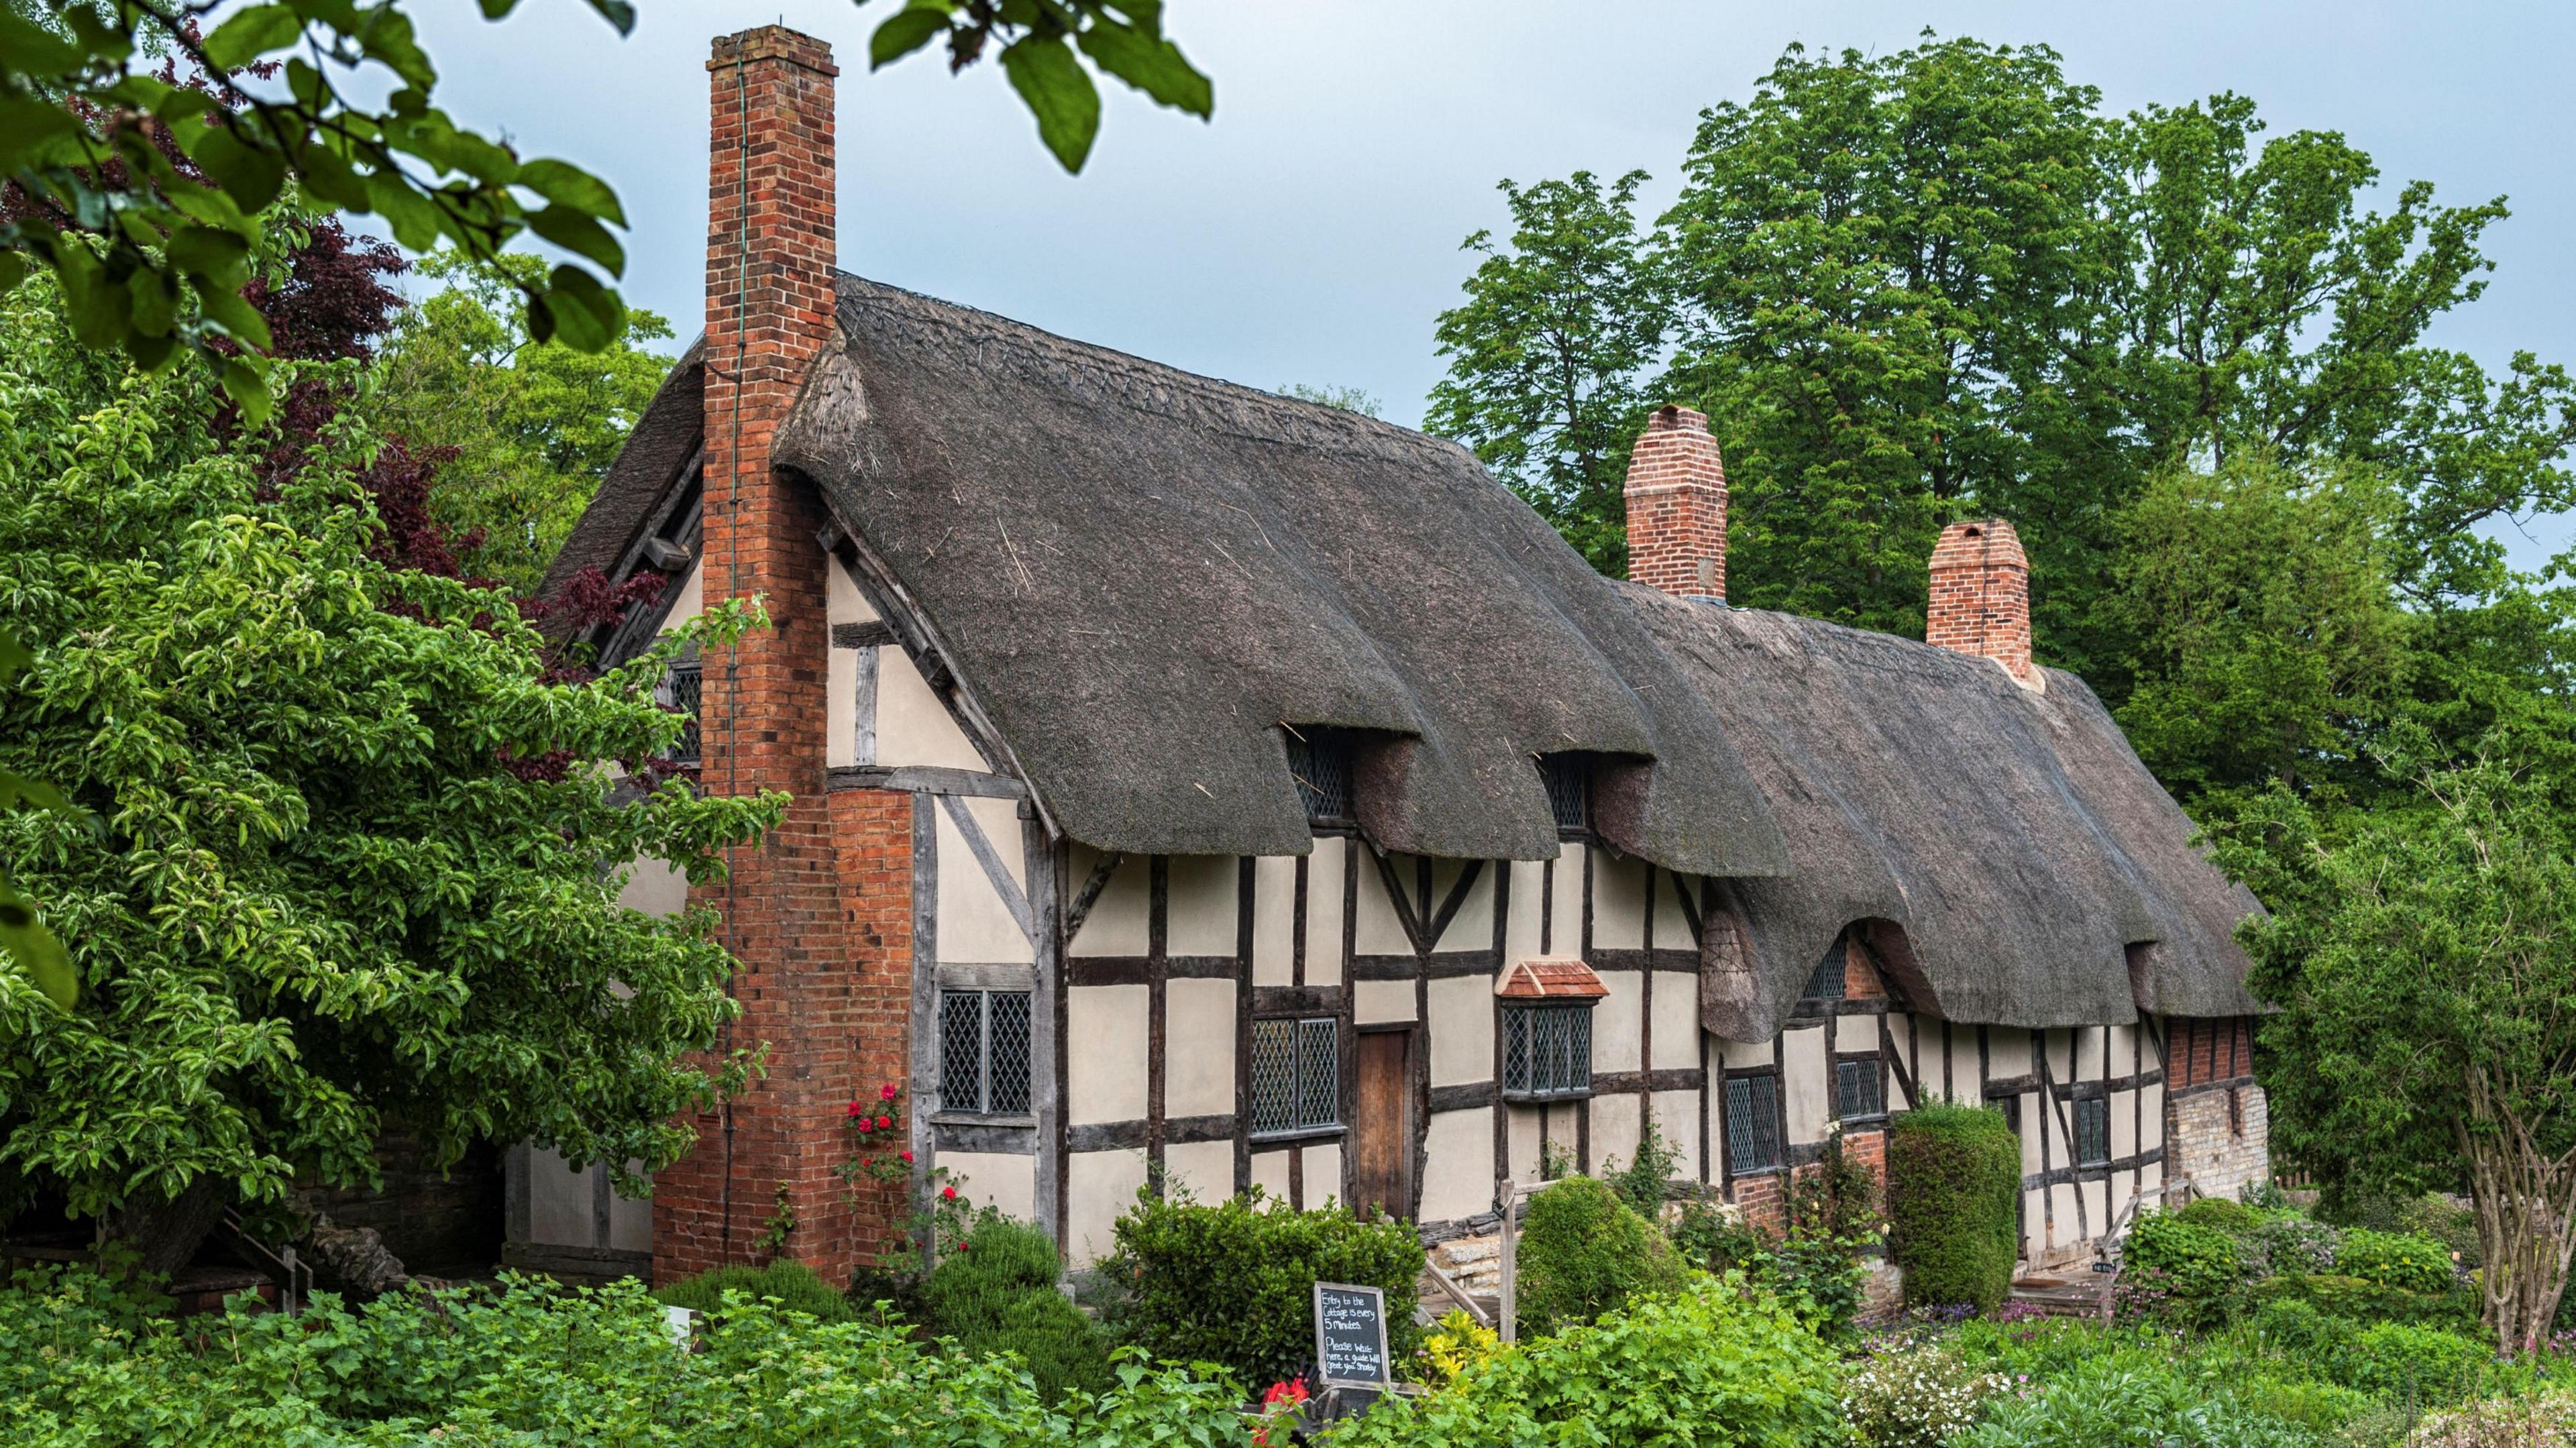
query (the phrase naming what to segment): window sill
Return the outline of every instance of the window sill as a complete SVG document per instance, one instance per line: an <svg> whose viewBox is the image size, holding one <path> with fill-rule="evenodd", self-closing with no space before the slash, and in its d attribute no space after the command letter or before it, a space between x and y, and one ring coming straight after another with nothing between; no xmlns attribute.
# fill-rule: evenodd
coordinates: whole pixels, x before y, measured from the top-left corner
<svg viewBox="0 0 2576 1448"><path fill-rule="evenodd" d="M1329 1126L1302 1127L1264 1133L1252 1133L1249 1137L1250 1144L1256 1147L1299 1145L1340 1139L1346 1134L1347 1128L1337 1124Z"/></svg>
<svg viewBox="0 0 2576 1448"><path fill-rule="evenodd" d="M988 1113L953 1110L942 1110L931 1114L930 1120L933 1125L967 1125L1034 1129L1037 1125L1036 1116L1030 1113Z"/></svg>
<svg viewBox="0 0 2576 1448"><path fill-rule="evenodd" d="M1735 1181L1767 1178L1783 1175L1787 1169L1782 1163L1747 1169L1730 1169L1727 1174L1729 1179Z"/></svg>
<svg viewBox="0 0 2576 1448"><path fill-rule="evenodd" d="M1889 1120L1889 1113L1879 1112L1868 1114L1847 1116L1839 1118L1839 1123L1843 1128L1872 1129L1884 1128Z"/></svg>

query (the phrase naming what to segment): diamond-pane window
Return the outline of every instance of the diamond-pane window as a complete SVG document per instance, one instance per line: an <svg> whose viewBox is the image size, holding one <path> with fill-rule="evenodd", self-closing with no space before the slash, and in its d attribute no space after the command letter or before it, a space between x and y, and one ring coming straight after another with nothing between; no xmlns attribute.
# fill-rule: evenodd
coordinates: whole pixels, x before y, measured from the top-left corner
<svg viewBox="0 0 2576 1448"><path fill-rule="evenodd" d="M2080 1166L2106 1166L2110 1159L2109 1103L2105 1097L2078 1098L2074 1103L2075 1162Z"/></svg>
<svg viewBox="0 0 2576 1448"><path fill-rule="evenodd" d="M1739 1175L1779 1168L1783 1161L1780 1106L1780 1080L1775 1074L1729 1078L1725 1083L1725 1133L1730 1171Z"/></svg>
<svg viewBox="0 0 2576 1448"><path fill-rule="evenodd" d="M667 681L671 709L687 716L687 721L672 752L675 761L684 764L698 764L701 754L701 732L699 720L702 696L702 667L697 661L673 665Z"/></svg>
<svg viewBox="0 0 2576 1448"><path fill-rule="evenodd" d="M1031 1110L1031 995L1027 991L943 990L941 994L941 1103L943 1110L1022 1116Z"/></svg>
<svg viewBox="0 0 2576 1448"><path fill-rule="evenodd" d="M1353 754L1350 738L1342 731L1317 727L1283 729L1289 767L1311 823L1339 825L1348 824L1354 819Z"/></svg>
<svg viewBox="0 0 2576 1448"><path fill-rule="evenodd" d="M1504 1091L1510 1096L1524 1099L1583 1096L1591 1090L1591 1001L1579 1003L1505 1004L1503 1011L1505 1046Z"/></svg>
<svg viewBox="0 0 2576 1448"><path fill-rule="evenodd" d="M1331 1128L1338 1124L1338 1024L1332 1017L1258 1018L1252 1024L1250 1130L1253 1135L1274 1135Z"/></svg>
<svg viewBox="0 0 2576 1448"><path fill-rule="evenodd" d="M1539 761L1557 826L1564 831L1582 830L1588 826L1588 789L1590 769L1588 756L1577 753L1542 755Z"/></svg>
<svg viewBox="0 0 2576 1448"><path fill-rule="evenodd" d="M1802 994L1803 999L1813 1001L1831 1001L1845 999L1847 983L1845 939L1838 935L1815 966Z"/></svg>
<svg viewBox="0 0 2576 1448"><path fill-rule="evenodd" d="M1838 1116L1845 1121L1885 1115L1883 1081L1878 1058L1842 1058L1836 1062Z"/></svg>

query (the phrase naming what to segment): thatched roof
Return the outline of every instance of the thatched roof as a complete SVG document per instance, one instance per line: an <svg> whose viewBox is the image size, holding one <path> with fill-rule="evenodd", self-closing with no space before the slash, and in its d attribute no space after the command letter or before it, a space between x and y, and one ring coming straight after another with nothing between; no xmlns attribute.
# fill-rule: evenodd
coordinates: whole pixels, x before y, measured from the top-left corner
<svg viewBox="0 0 2576 1448"><path fill-rule="evenodd" d="M1794 870L1784 878L1732 882L1757 977L1726 1034L1765 1040L1786 1017L1819 957L1854 922L1887 922L1869 937L1922 1007L1954 1020L2035 1027L2128 1022L2137 1011L2222 1016L2252 1011L2233 924L2259 907L2192 847L2190 822L2141 764L2098 700L2075 675L2046 670L2044 692L2020 687L1993 661L1810 619L1682 601L1633 585L1618 585L1694 680L1759 781L1790 844ZM2130 945L2144 943L2138 980L2132 985Z"/></svg>
<svg viewBox="0 0 2576 1448"><path fill-rule="evenodd" d="M1558 835L1536 756L1573 750L1614 757L1598 786L1605 832L1631 852L1692 873L1769 874L1786 859L1759 792L1695 691L1556 533L1457 446L1354 414L1211 380L845 275L839 292L843 350L822 360L772 457L815 478L832 510L917 601L1054 821L1075 840L1125 852L1287 854L1310 849L1311 831L1287 765L1281 726L1353 728L1384 745L1361 750L1360 824L1387 849L1465 858L1552 857Z"/></svg>
<svg viewBox="0 0 2576 1448"><path fill-rule="evenodd" d="M1282 743L1282 725L1359 730L1360 824L1385 849L1464 858L1545 858L1558 834L1534 756L1569 751L1594 756L1594 825L1610 845L1680 872L1723 877L1739 909L1749 985L1728 1035L1767 1039L1838 932L1861 921L1919 1005L1955 1020L2029 1026L2127 1022L2138 1011L2220 1016L2251 1010L2230 928L2255 906L2190 846L2190 827L2080 680L2050 671L2044 693L2022 689L1991 661L1806 620L1686 601L1599 577L1539 518L1454 445L1353 414L1220 383L850 276L840 277L840 345L818 361L773 457L813 478L835 518L918 609L1052 821L1074 840L1130 853L1300 854L1312 839ZM549 589L587 563L620 575L683 475L697 439L703 367L694 348L664 388L549 576Z"/></svg>

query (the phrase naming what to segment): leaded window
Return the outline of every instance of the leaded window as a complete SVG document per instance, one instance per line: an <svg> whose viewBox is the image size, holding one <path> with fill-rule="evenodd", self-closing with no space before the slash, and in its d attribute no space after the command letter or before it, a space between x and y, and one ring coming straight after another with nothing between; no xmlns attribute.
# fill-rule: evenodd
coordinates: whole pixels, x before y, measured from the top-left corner
<svg viewBox="0 0 2576 1448"><path fill-rule="evenodd" d="M1277 1135L1333 1128L1338 1125L1339 1057L1337 1021L1330 1017L1257 1018L1252 1024L1250 1127L1252 1135Z"/></svg>
<svg viewBox="0 0 2576 1448"><path fill-rule="evenodd" d="M1811 1001L1837 1001L1845 998L1847 991L1846 947L1843 937L1837 936L1813 969L1802 994L1803 999Z"/></svg>
<svg viewBox="0 0 2576 1448"><path fill-rule="evenodd" d="M1353 753L1349 736L1342 731L1315 727L1300 730L1289 726L1283 729L1289 767L1311 823L1345 826L1354 820Z"/></svg>
<svg viewBox="0 0 2576 1448"><path fill-rule="evenodd" d="M1776 1074L1730 1077L1724 1083L1724 1125L1730 1172L1738 1176L1776 1169L1783 1164L1780 1080Z"/></svg>
<svg viewBox="0 0 2576 1448"><path fill-rule="evenodd" d="M2078 1098L2074 1103L2075 1158L2077 1166L2105 1166L2110 1160L2109 1102L2105 1096Z"/></svg>
<svg viewBox="0 0 2576 1448"><path fill-rule="evenodd" d="M1025 1115L1031 1110L1031 994L1026 991L953 989L941 991L941 1107L946 1110L1002 1115Z"/></svg>
<svg viewBox="0 0 2576 1448"><path fill-rule="evenodd" d="M1541 755L1540 763L1556 824L1561 831L1580 831L1589 825L1588 805L1589 758L1579 753Z"/></svg>
<svg viewBox="0 0 2576 1448"><path fill-rule="evenodd" d="M1504 1038L1504 1091L1515 1098L1536 1099L1585 1096L1591 1091L1591 1002L1561 1003L1506 1004L1503 1008Z"/></svg>
<svg viewBox="0 0 2576 1448"><path fill-rule="evenodd" d="M702 669L698 662L693 661L673 665L667 680L670 708L688 717L673 751L673 759L680 764L697 764L701 755L701 732L699 720L702 694Z"/></svg>
<svg viewBox="0 0 2576 1448"><path fill-rule="evenodd" d="M1883 1080L1878 1059L1874 1057L1842 1058L1836 1061L1837 1112L1840 1119L1847 1121L1883 1116L1885 1112Z"/></svg>

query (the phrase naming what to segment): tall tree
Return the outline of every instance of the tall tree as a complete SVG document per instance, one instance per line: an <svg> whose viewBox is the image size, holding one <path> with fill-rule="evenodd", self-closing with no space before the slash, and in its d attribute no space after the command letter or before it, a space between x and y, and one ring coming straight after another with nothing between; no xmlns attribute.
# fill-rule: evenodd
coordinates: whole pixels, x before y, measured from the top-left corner
<svg viewBox="0 0 2576 1448"><path fill-rule="evenodd" d="M2272 908L2244 927L2258 993L2279 1008L2261 1024L2275 1148L2317 1169L2335 1190L2350 1192L2466 1191L2474 1200L2482 1252L2483 1315L2507 1353L2530 1354L2547 1341L2576 1247L2576 840L2567 827L2576 806L2561 777L2508 767L2505 756L2420 773L2405 806L2324 816L2280 790L2222 832L2222 856Z"/></svg>
<svg viewBox="0 0 2576 1448"><path fill-rule="evenodd" d="M1661 390L1707 410L1727 459L1731 492L1729 591L1738 601L1919 635L1928 555L1942 524L2035 465L2026 404L2061 313L2079 289L2097 180L2095 92L2064 81L2055 52L1951 39L1876 58L1854 51L1817 59L1794 45L1744 103L1707 110L1684 163L1687 187L1662 224L1660 261L1679 302L1681 351Z"/></svg>
<svg viewBox="0 0 2576 1448"><path fill-rule="evenodd" d="M668 648L590 683L562 684L543 641L503 595L388 564L365 480L371 443L325 433L281 480L253 441L221 441L202 424L216 387L200 367L92 386L80 348L32 286L0 304L0 598L37 662L0 705L0 765L55 781L92 823L44 812L0 813L0 858L47 903L85 988L76 1010L45 1004L15 975L0 975L0 1165L18 1190L118 1224L162 1271L181 1264L223 1204L273 1202L300 1173L345 1186L370 1180L380 1122L396 1116L445 1161L476 1139L536 1139L584 1162L667 1164L694 1138L673 1116L708 1098L710 1076L683 1056L714 1043L732 963L701 912L662 920L620 906L619 885L637 859L661 859L703 879L777 817L776 798L704 798L653 768L682 722L652 701Z"/></svg>
<svg viewBox="0 0 2576 1448"><path fill-rule="evenodd" d="M439 459L426 497L433 518L455 543L456 567L468 576L494 579L529 597L669 369L671 358L635 344L672 336L670 325L651 312L630 312L627 336L595 353L581 353L531 336L510 278L541 264L514 254L495 267L476 267L452 257L434 257L422 265L424 275L451 284L402 315L384 343L361 409L379 431L436 445Z"/></svg>
<svg viewBox="0 0 2576 1448"><path fill-rule="evenodd" d="M1450 373L1432 392L1425 426L1468 445L1500 478L1551 522L1597 567L1616 574L1626 566L1622 493L1629 447L1652 404L1643 385L1663 348L1668 312L1659 280L1641 248L1632 207L1645 172L1631 172L1605 188L1588 172L1570 178L1523 187L1500 183L1515 225L1507 250L1482 230L1463 244L1483 257L1466 286L1467 300L1441 316L1434 334Z"/></svg>

